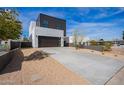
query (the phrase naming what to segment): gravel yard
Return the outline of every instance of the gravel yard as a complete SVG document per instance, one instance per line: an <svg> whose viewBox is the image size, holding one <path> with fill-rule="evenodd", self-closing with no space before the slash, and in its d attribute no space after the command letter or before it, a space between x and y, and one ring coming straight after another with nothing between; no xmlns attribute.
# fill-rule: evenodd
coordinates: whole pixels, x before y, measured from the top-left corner
<svg viewBox="0 0 124 93"><path fill-rule="evenodd" d="M69 70L52 58L46 55L41 57L38 49L34 49L30 48L32 49L23 49L21 53L16 56L15 57L12 61L0 74L0 84L89 84L89 82L85 79L77 75ZM24 58L24 61L20 61L21 58Z"/></svg>

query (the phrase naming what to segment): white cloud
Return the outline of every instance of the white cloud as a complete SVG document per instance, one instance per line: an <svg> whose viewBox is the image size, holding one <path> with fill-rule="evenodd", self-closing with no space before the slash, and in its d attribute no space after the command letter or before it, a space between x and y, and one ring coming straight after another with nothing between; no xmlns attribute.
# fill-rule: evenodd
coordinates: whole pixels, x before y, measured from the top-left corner
<svg viewBox="0 0 124 93"><path fill-rule="evenodd" d="M77 26L80 27L108 27L116 25L113 23L100 23L96 22L98 23L81 23Z"/></svg>
<svg viewBox="0 0 124 93"><path fill-rule="evenodd" d="M91 30L91 31L95 29L101 30L99 29L103 30L103 28L106 29L104 28L112 27L116 25L115 23L77 23L77 25L74 25L71 29L67 30L70 32L76 30L83 31L87 30Z"/></svg>
<svg viewBox="0 0 124 93"><path fill-rule="evenodd" d="M124 12L124 8L122 7L118 8L120 7L116 8L114 11L110 11L113 9L110 7L101 8L99 7L100 8L95 7L91 8L93 7L89 8L76 8L79 10L79 14L86 17L91 19L91 18L95 20L97 19L110 17L120 13L123 12ZM96 11L96 13L90 16L89 15L92 11Z"/></svg>
<svg viewBox="0 0 124 93"><path fill-rule="evenodd" d="M100 13L96 15L92 18L97 19L101 18L110 17L116 15L122 12L124 12L124 8L117 8L117 10L113 12L108 11L112 9L110 8L98 8L99 12Z"/></svg>
<svg viewBox="0 0 124 93"><path fill-rule="evenodd" d="M77 30L80 36L81 35L85 37L89 37L90 39L94 39L99 40L100 38L112 40L111 39L118 37L118 32L120 32L120 29L117 28L117 24L115 23L78 23L80 24L76 25L70 29L68 30L66 31L68 31L70 36L72 35L73 31Z"/></svg>

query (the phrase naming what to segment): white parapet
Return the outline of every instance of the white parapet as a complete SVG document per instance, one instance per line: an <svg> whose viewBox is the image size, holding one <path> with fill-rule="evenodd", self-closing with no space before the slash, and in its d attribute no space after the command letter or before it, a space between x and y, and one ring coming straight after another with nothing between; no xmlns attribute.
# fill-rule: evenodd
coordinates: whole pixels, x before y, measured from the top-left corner
<svg viewBox="0 0 124 93"><path fill-rule="evenodd" d="M64 30L52 29L52 28L38 27L36 25L36 27L35 31L36 35L41 36L45 36L58 37L63 37L64 35Z"/></svg>

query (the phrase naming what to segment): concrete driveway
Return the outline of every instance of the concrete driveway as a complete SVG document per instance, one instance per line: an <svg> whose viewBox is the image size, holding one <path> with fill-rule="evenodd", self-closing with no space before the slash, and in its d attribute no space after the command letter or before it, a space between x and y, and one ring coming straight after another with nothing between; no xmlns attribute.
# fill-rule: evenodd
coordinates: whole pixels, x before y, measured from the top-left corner
<svg viewBox="0 0 124 93"><path fill-rule="evenodd" d="M40 49L46 52L51 54L51 58L52 57L57 60L66 67L76 73L79 74L79 75L84 77L92 83L90 84L105 84L118 72L124 67L124 61L121 62L121 61L111 58L89 53L77 52L70 48L66 47L55 47L51 48L42 48Z"/></svg>

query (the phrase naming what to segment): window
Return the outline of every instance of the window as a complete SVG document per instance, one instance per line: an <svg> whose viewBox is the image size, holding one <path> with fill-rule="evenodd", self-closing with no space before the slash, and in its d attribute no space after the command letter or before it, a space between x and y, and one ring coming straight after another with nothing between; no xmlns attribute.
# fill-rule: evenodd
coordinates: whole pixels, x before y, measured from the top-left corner
<svg viewBox="0 0 124 93"><path fill-rule="evenodd" d="M56 27L56 29L61 29L62 31L63 28L61 24L57 24Z"/></svg>
<svg viewBox="0 0 124 93"><path fill-rule="evenodd" d="M44 27L48 27L48 21L47 20L43 20L43 22L42 26Z"/></svg>

